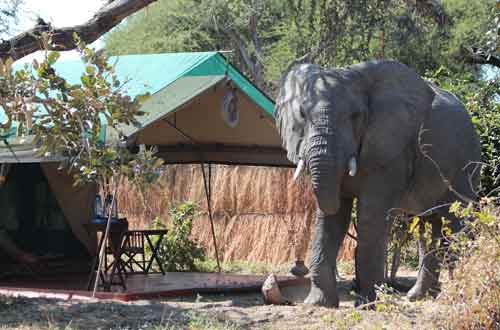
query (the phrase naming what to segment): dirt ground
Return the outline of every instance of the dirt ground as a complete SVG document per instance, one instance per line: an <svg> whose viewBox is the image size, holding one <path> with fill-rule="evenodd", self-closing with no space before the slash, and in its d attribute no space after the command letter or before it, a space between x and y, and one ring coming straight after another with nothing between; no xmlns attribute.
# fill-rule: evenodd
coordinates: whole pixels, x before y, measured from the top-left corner
<svg viewBox="0 0 500 330"><path fill-rule="evenodd" d="M313 307L301 303L308 292L308 286L284 288L281 293L291 301L290 305L278 306L264 305L261 295L256 293L232 295L211 295L164 300L140 301L127 303L111 302L87 302L0 297L0 329L30 330L41 329L150 329L155 330L188 329L225 329L229 330L250 329L277 329L281 330L324 329L430 329L439 315L439 305L431 298L421 302L411 303L401 294L381 292L381 302L377 307L377 311L356 309L353 306L354 296L350 292L351 281L341 281L339 285L341 304L340 309L332 309Z"/></svg>

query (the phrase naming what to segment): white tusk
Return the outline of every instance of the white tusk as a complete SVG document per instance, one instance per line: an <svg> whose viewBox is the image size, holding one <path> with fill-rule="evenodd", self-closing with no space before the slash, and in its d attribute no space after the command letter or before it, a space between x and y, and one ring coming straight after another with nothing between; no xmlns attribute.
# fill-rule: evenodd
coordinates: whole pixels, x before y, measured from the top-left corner
<svg viewBox="0 0 500 330"><path fill-rule="evenodd" d="M294 173L293 179L294 181L297 180L304 168L305 163L303 159L300 159L297 165L296 169Z"/></svg>
<svg viewBox="0 0 500 330"><path fill-rule="evenodd" d="M357 171L357 162L355 157L353 155L349 161L348 165L349 169L349 175L353 177L356 175Z"/></svg>

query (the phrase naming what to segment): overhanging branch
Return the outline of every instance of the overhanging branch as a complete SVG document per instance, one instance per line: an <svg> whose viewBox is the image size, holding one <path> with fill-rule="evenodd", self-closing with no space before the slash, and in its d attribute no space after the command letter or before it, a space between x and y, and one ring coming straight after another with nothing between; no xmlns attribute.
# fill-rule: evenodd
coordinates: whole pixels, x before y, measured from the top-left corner
<svg viewBox="0 0 500 330"><path fill-rule="evenodd" d="M470 47L472 48L466 48L468 59L471 63L478 64L487 64L500 68L500 55L494 54L489 54L483 50L479 48Z"/></svg>
<svg viewBox="0 0 500 330"><path fill-rule="evenodd" d="M0 59L4 60L10 57L15 61L34 52L45 49L61 51L74 49L76 46L73 36L74 33L78 34L81 40L88 44L91 43L120 23L123 19L154 2L158 0L115 0L100 8L98 12L89 20L83 24L69 27L55 28L41 21L33 28L18 35L8 40L2 40L0 43ZM44 33L50 33L52 41L49 45L44 46L40 40L40 36Z"/></svg>

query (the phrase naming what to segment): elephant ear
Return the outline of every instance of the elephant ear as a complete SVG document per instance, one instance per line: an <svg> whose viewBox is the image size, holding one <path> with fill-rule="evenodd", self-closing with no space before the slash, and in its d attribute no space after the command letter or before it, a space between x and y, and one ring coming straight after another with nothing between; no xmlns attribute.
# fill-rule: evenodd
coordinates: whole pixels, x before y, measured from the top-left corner
<svg viewBox="0 0 500 330"><path fill-rule="evenodd" d="M313 74L318 72L319 68L317 65L304 64L292 67L283 77L278 97L276 101L275 114L274 112L276 126L281 137L283 146L287 152L287 158L296 165L304 155L304 141L306 122L304 115L304 103L309 99L308 90L308 82Z"/></svg>
<svg viewBox="0 0 500 330"><path fill-rule="evenodd" d="M360 165L368 171L385 166L402 155L405 150L417 151L416 145L419 133L432 108L434 93L427 84L416 72L402 64L395 62L382 63L383 67L373 74L372 86L368 90L368 117L366 129L361 142Z"/></svg>

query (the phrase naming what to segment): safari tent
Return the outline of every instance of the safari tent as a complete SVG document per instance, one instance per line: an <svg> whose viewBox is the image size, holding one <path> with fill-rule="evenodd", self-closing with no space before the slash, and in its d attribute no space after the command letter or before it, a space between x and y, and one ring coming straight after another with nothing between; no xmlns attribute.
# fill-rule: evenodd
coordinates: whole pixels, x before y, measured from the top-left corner
<svg viewBox="0 0 500 330"><path fill-rule="evenodd" d="M121 81L126 82L125 88L131 97L144 94L151 95L141 106L146 115L140 118L141 127L124 127L129 147L138 149L140 145L155 146L167 164L189 163L276 166L291 166L281 146L281 142L274 126L273 114L274 106L272 100L257 88L220 53L215 52L197 53L149 54L112 57L110 61L115 64L115 70ZM75 188L69 175L63 171L57 170L59 160L37 156L29 139L8 138L8 145L0 141L0 164L7 174L7 181L19 190L34 188L39 181L45 182L55 200L53 207L69 226L73 238L91 254L95 254L95 237L90 237L84 227L92 218L92 204L95 194L95 187L90 186ZM64 60L56 63L56 70L72 83L77 83L84 68L80 60ZM36 198L20 199L3 204L18 207L27 207L29 202L35 213L48 212L46 207L35 205ZM205 182L207 201L210 204L210 170ZM33 213L22 219L27 225L37 217ZM113 140L108 131L107 141ZM23 175L28 172L33 172L29 177ZM10 196L14 194L7 193L2 195ZM201 166L205 176L205 167Z"/></svg>

